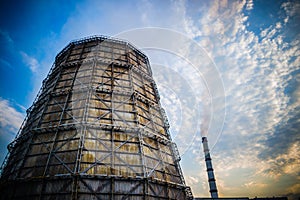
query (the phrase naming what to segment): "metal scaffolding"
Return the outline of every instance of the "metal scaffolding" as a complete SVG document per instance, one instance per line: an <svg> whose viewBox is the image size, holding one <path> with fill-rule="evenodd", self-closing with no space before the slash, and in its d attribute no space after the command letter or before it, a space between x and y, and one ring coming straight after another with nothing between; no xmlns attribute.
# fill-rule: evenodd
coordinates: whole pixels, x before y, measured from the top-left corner
<svg viewBox="0 0 300 200"><path fill-rule="evenodd" d="M32 106L28 109L26 117L15 140L8 146L9 152L1 167L1 180L0 185L1 199L170 199L192 199L190 188L186 186L179 164L180 158L176 145L171 140L169 132L169 125L165 112L160 104L158 91L152 75L148 59L144 54L128 42L101 36L94 36L79 40L73 41L59 53Z"/></svg>

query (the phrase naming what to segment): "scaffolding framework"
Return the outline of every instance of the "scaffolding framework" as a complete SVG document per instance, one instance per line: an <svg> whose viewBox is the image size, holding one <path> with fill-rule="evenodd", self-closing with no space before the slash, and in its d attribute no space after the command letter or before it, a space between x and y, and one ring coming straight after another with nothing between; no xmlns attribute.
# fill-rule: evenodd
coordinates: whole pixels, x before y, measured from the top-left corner
<svg viewBox="0 0 300 200"><path fill-rule="evenodd" d="M1 168L1 199L170 199L192 199L190 188L186 186L179 164L180 158L176 145L171 140L169 132L169 125L165 112L161 106L157 87L153 79L148 59L144 54L128 42L101 36L96 36L73 41L59 53L33 104L27 111L27 115L14 141L8 146L9 152L4 161Z"/></svg>

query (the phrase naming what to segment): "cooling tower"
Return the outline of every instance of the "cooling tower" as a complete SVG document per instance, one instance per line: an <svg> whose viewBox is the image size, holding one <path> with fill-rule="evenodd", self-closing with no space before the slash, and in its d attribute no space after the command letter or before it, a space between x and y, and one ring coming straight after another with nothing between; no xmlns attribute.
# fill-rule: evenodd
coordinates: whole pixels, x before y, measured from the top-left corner
<svg viewBox="0 0 300 200"><path fill-rule="evenodd" d="M144 54L128 42L100 36L96 36L71 42L58 55L33 104L27 111L27 115L15 140L8 146L9 152L1 168L0 192L1 199L125 199L137 200L142 199L166 199L171 200L192 199L190 188L186 187L179 163L180 158L176 146L172 141L168 130L169 126L166 115L160 104L160 98L151 71L148 59Z"/></svg>

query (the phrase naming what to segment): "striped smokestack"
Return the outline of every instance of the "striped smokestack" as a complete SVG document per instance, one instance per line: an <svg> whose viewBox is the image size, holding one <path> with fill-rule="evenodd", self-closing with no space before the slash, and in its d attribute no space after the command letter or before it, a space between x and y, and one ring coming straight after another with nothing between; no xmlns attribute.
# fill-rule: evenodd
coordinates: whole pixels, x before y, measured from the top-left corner
<svg viewBox="0 0 300 200"><path fill-rule="evenodd" d="M218 198L218 193L213 170L212 163L209 150L208 145L207 137L202 137L203 148L204 150L206 166L207 167L208 179L210 189L211 197L214 198Z"/></svg>

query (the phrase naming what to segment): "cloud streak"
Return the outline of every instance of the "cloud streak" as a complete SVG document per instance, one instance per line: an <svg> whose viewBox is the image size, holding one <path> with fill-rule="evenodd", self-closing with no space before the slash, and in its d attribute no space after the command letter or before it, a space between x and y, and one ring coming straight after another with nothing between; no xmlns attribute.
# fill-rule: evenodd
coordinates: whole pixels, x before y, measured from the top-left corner
<svg viewBox="0 0 300 200"><path fill-rule="evenodd" d="M35 58L30 56L26 53L22 51L21 50L20 54L22 57L24 64L26 64L29 68L32 71L30 72L36 73L39 67L39 62Z"/></svg>
<svg viewBox="0 0 300 200"><path fill-rule="evenodd" d="M183 21L180 25L185 25L188 34L200 43L214 59L222 75L225 85L227 104L227 116L222 138L216 149L216 161L223 164L216 164L216 173L227 186L221 187L221 192L235 191L226 180L233 180L233 169L245 168L247 172L251 171L252 175L256 178L263 174L267 175L274 174L273 178L284 177L292 172L297 175L299 165L295 163L300 154L294 149L300 144L293 142L299 140L297 132L299 128L299 104L291 103L291 98L297 99L298 89L294 90L293 97L287 91L291 86L292 80L296 78L299 67L295 61L299 62L299 42L296 38L289 43L285 42L286 35L284 33L285 25L284 19L279 18L275 25L271 25L260 32L254 32L250 30L247 24L252 23L244 11L250 11L255 9L251 1L228 2L211 1L198 20L193 20L188 16L182 17ZM266 185L262 180L244 182L245 187L254 184L264 190ZM292 5L282 5L288 17L295 17L296 12L292 11ZM186 10L180 13L186 15L191 12ZM263 163L261 168L256 166L257 162ZM296 84L292 88L299 88ZM184 9L189 9L186 4ZM228 176L224 178L224 174L228 174ZM281 189L278 193L285 191ZM202 158L197 158L202 162ZM246 173L241 171L238 173Z"/></svg>
<svg viewBox="0 0 300 200"><path fill-rule="evenodd" d="M0 97L0 126L2 134L4 134L6 131L7 130L11 133L16 133L20 127L22 122L24 118L24 113L22 113L16 110L9 101Z"/></svg>
<svg viewBox="0 0 300 200"><path fill-rule="evenodd" d="M9 34L9 33L0 29L0 44L1 46L7 48L5 49L12 50L13 48L14 42L13 40Z"/></svg>

